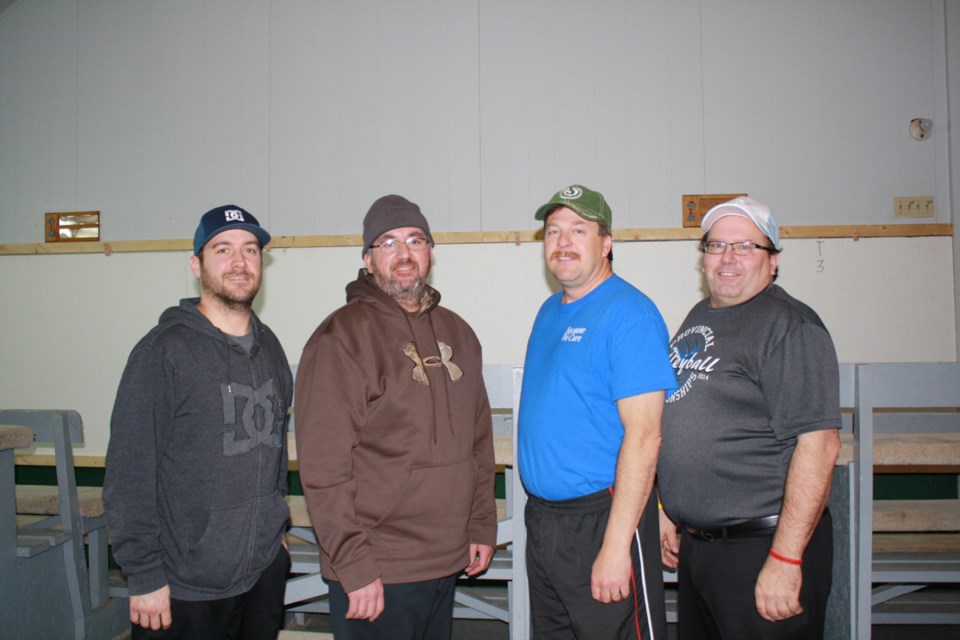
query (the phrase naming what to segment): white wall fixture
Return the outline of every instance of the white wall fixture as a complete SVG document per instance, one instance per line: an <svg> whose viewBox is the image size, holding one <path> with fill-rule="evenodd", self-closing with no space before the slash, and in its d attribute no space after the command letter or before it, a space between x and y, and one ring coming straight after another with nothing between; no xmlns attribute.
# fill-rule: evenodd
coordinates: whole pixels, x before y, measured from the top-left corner
<svg viewBox="0 0 960 640"><path fill-rule="evenodd" d="M933 120L926 118L915 118L910 121L909 130L910 134L914 139L922 141L928 138L931 134L933 125Z"/></svg>

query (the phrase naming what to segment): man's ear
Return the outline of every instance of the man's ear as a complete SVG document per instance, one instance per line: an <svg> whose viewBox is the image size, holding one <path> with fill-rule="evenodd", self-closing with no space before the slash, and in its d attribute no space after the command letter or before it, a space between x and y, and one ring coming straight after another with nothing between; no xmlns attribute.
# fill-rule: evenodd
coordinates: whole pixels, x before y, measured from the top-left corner
<svg viewBox="0 0 960 640"><path fill-rule="evenodd" d="M189 265L192 272L196 279L200 279L201 269L200 261L198 257L192 254L189 259Z"/></svg>
<svg viewBox="0 0 960 640"><path fill-rule="evenodd" d="M613 244L612 234L603 237L603 256L604 258L608 257L612 250L612 242Z"/></svg>

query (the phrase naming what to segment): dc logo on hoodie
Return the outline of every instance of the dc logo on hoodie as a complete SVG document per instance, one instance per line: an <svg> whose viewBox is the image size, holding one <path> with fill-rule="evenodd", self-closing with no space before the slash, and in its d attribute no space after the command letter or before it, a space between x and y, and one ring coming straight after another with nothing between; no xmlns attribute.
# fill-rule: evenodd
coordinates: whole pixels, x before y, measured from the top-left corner
<svg viewBox="0 0 960 640"><path fill-rule="evenodd" d="M230 456L245 453L262 444L272 448L281 447L280 434L276 424L273 400L276 396L273 378L256 389L248 385L238 383L220 384L223 403L224 425L226 429L223 435L223 455ZM261 415L261 425L257 425L257 414ZM242 404L242 409L238 414L237 407Z"/></svg>

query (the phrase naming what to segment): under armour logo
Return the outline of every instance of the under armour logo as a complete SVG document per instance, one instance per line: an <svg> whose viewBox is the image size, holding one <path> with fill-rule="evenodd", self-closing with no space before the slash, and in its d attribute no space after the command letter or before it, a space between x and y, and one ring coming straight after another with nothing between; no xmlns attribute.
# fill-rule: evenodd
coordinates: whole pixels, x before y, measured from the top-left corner
<svg viewBox="0 0 960 640"><path fill-rule="evenodd" d="M225 210L224 213L225 217L225 221L230 222L244 222L243 214L241 210L232 209L230 210Z"/></svg>
<svg viewBox="0 0 960 640"><path fill-rule="evenodd" d="M225 431L223 435L223 455L230 456L245 453L262 444L272 448L281 447L280 434L275 428L276 423L273 400L276 396L274 388L274 380L271 379L257 389L245 384L235 383L220 385L223 405ZM256 412L260 408L261 426L257 426ZM237 407L242 401L242 410L238 416Z"/></svg>
<svg viewBox="0 0 960 640"><path fill-rule="evenodd" d="M414 343L407 343L403 348L403 353L415 363L412 373L413 380L421 384L429 386L429 381L424 367L432 367L445 366L452 382L459 380L463 375L462 369L456 364L452 362L453 351L452 347L438 340L437 344L440 351L440 356L429 356L421 360Z"/></svg>

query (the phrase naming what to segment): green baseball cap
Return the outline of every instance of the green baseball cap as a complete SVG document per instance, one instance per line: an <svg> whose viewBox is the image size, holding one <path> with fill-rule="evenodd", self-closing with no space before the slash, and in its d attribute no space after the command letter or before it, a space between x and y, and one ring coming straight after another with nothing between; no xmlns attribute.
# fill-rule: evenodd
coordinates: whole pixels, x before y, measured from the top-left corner
<svg viewBox="0 0 960 640"><path fill-rule="evenodd" d="M612 212L603 195L581 185L574 184L556 193L550 200L536 211L535 219L544 220L551 211L559 207L566 207L572 210L585 220L605 223L607 227L612 229Z"/></svg>

